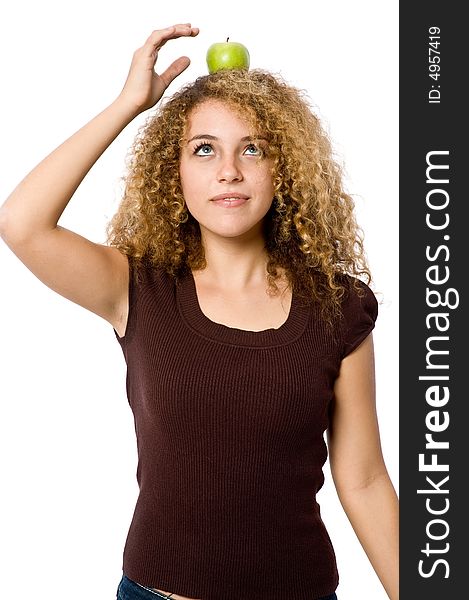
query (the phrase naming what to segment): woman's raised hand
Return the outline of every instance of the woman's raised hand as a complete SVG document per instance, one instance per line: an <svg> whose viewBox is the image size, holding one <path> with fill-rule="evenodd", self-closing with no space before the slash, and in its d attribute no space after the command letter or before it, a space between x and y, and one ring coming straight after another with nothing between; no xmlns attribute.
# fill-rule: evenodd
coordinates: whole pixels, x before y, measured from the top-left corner
<svg viewBox="0 0 469 600"><path fill-rule="evenodd" d="M168 40L175 39L183 36L194 37L200 32L198 28L192 27L190 23L173 25L165 29L153 31L142 47L138 48L134 53L128 76L119 98L124 101L138 114L154 106L159 100L170 83L190 65L190 59L186 56L182 56L177 59L161 74L157 74L154 69L158 56L158 52Z"/></svg>

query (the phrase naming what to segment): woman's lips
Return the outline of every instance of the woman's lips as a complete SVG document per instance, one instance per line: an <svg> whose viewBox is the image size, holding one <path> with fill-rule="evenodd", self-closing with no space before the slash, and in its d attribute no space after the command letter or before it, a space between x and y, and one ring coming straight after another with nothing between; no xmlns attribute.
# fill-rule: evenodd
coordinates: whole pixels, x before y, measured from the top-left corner
<svg viewBox="0 0 469 600"><path fill-rule="evenodd" d="M213 203L219 206L228 207L228 208L235 207L239 206L247 202L248 198L240 197L235 197L229 198L225 197L217 200L212 200Z"/></svg>
<svg viewBox="0 0 469 600"><path fill-rule="evenodd" d="M216 196L212 198L212 202L220 206L227 207L229 208L239 206L245 203L249 198L247 195L242 194L234 192L226 192Z"/></svg>

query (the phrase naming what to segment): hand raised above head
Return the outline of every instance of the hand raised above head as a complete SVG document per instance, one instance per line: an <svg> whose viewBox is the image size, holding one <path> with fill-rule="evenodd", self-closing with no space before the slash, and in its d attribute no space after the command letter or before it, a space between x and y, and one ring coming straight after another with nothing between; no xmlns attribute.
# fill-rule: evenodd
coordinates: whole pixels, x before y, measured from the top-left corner
<svg viewBox="0 0 469 600"><path fill-rule="evenodd" d="M143 45L134 52L126 82L119 97L131 105L137 114L154 106L159 100L170 83L190 65L190 59L186 56L182 56L177 59L161 74L157 74L154 69L157 61L159 51L167 41L181 37L195 37L199 32L198 28L192 27L190 23L172 25L162 30L154 30Z"/></svg>

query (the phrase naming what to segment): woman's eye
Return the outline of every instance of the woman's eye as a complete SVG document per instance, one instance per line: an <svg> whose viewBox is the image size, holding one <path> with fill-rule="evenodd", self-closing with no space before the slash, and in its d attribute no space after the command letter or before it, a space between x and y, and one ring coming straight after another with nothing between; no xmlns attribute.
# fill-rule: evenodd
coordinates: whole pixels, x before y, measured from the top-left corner
<svg viewBox="0 0 469 600"><path fill-rule="evenodd" d="M261 152L259 148L253 144L251 144L246 147L246 153L252 155L259 155Z"/></svg>
<svg viewBox="0 0 469 600"><path fill-rule="evenodd" d="M202 144L197 147L196 148L194 152L195 154L200 156L203 155L209 155L212 151L212 146L209 144Z"/></svg>

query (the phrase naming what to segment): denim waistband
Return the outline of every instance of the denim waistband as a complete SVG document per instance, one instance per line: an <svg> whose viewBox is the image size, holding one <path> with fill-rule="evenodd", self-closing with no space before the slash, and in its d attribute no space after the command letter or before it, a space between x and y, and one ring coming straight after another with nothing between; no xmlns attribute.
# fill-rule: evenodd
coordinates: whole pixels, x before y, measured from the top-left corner
<svg viewBox="0 0 469 600"><path fill-rule="evenodd" d="M155 600L159 599L164 600L177 600L174 596L175 592L168 595L153 590L128 578L124 573L117 589L117 600ZM310 599L313 600L338 600L337 595L334 593L325 597L317 599Z"/></svg>

